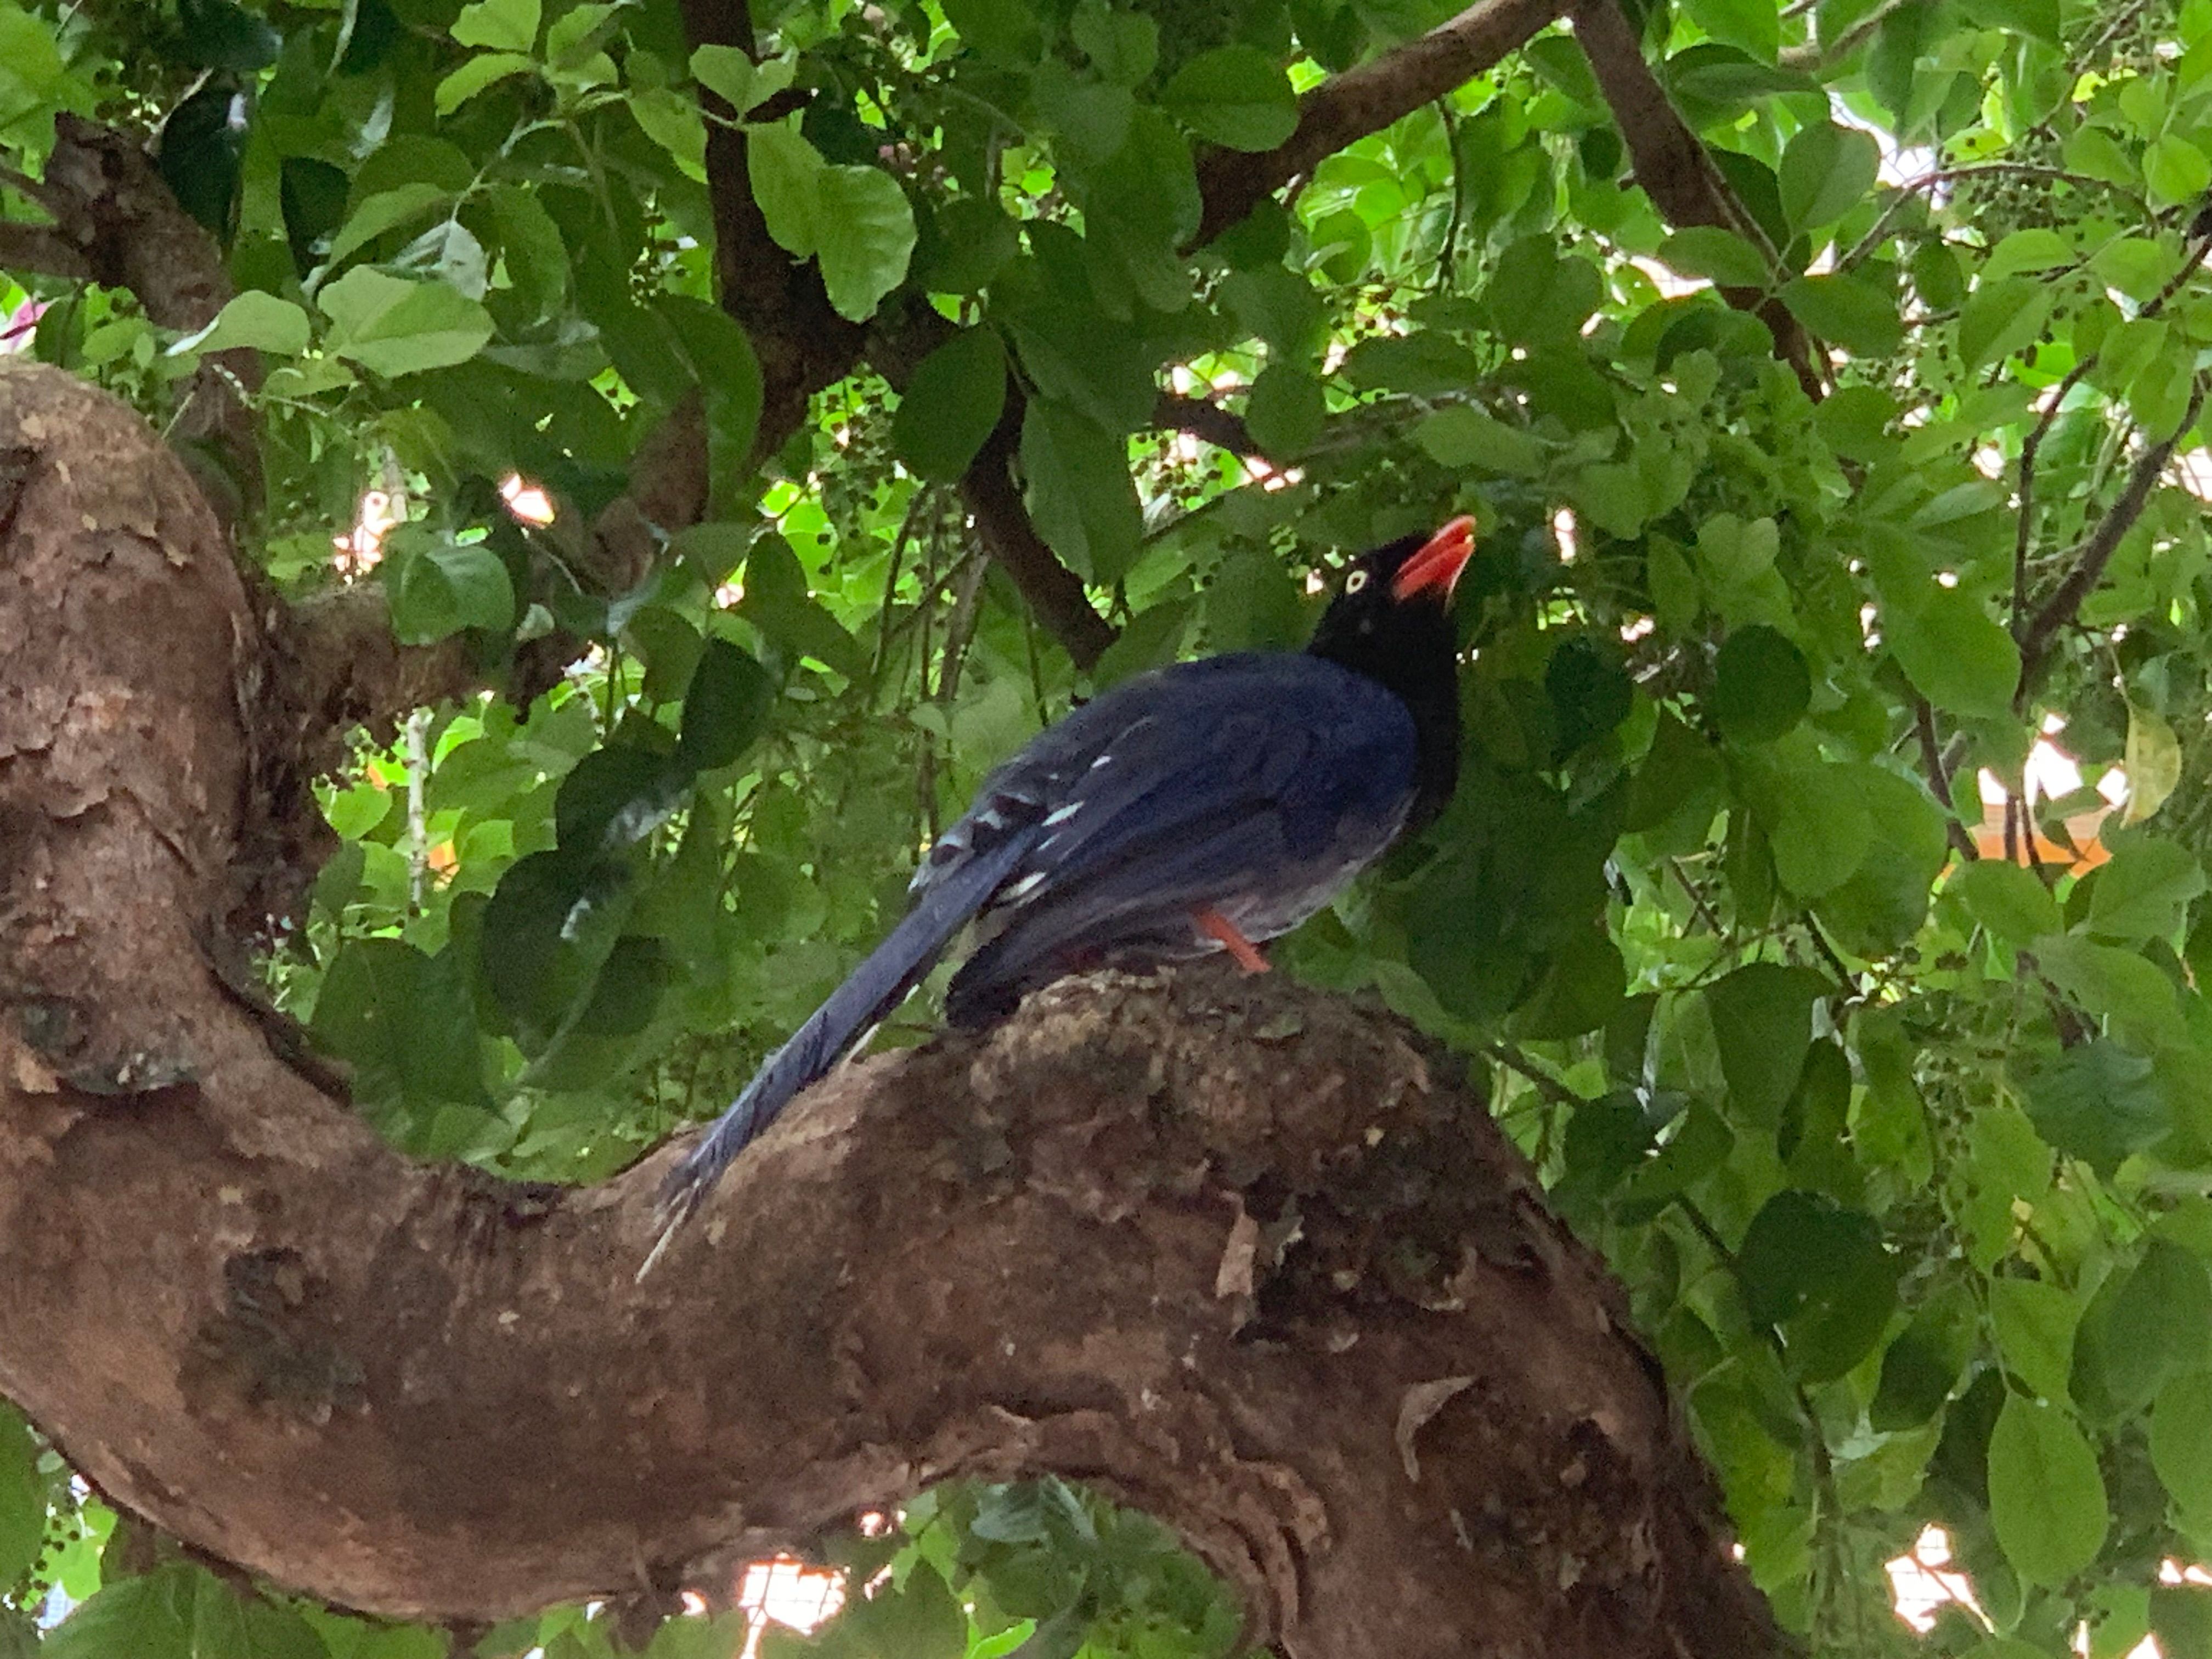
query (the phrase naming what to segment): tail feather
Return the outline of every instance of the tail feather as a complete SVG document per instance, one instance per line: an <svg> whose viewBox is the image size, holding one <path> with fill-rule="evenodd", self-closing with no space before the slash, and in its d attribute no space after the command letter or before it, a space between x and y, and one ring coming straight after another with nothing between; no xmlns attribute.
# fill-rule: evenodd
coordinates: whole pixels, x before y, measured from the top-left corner
<svg viewBox="0 0 2212 1659"><path fill-rule="evenodd" d="M732 1160L799 1093L824 1075L926 978L954 935L984 905L1036 838L1035 830L1012 837L933 886L894 930L765 1062L728 1109L664 1181L656 1207L661 1233L637 1276L642 1279L683 1224L698 1209Z"/></svg>

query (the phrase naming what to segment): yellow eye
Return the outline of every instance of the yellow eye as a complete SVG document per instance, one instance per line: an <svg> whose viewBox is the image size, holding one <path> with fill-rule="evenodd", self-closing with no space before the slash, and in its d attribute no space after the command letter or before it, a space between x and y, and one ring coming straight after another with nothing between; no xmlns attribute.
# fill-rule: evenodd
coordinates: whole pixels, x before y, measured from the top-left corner
<svg viewBox="0 0 2212 1659"><path fill-rule="evenodd" d="M1348 575L1345 583L1344 591L1346 594L1357 594L1368 585L1370 579L1369 573L1363 569L1356 569Z"/></svg>

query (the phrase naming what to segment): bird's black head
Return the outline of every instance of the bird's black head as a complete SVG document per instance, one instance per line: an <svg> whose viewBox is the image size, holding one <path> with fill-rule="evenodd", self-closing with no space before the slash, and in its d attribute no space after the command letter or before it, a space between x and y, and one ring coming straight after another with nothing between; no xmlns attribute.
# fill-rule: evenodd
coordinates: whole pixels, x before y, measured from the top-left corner
<svg viewBox="0 0 2212 1659"><path fill-rule="evenodd" d="M1474 520L1462 515L1428 537L1408 536L1363 555L1353 562L1314 633L1309 651L1398 687L1396 674L1415 665L1451 675L1456 638L1448 611L1453 587L1473 550Z"/></svg>
<svg viewBox="0 0 2212 1659"><path fill-rule="evenodd" d="M1413 712L1418 737L1417 794L1411 828L1426 821L1448 800L1455 782L1458 746L1457 640L1449 604L1455 582L1474 550L1474 520L1464 516L1454 519L1430 537L1406 537L1362 556L1352 563L1309 643L1309 652L1377 680L1396 693Z"/></svg>

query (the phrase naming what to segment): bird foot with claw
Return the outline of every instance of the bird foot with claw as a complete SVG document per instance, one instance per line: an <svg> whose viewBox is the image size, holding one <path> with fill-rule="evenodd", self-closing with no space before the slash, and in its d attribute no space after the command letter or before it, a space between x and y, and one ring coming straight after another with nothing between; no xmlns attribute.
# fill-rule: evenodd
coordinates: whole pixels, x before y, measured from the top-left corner
<svg viewBox="0 0 2212 1659"><path fill-rule="evenodd" d="M1194 921L1200 931L1220 944L1248 974L1261 974L1271 971L1271 964L1261 950L1227 918L1218 910L1209 907L1194 913Z"/></svg>

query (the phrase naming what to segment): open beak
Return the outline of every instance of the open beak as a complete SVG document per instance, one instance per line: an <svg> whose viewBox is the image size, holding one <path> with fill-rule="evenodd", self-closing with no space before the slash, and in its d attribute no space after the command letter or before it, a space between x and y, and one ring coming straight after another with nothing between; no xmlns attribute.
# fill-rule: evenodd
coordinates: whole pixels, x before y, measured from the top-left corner
<svg viewBox="0 0 2212 1659"><path fill-rule="evenodd" d="M1448 602L1459 575L1474 551L1475 520L1464 514L1450 520L1401 565L1392 581L1393 599L1402 601L1418 594L1432 594L1443 602Z"/></svg>

